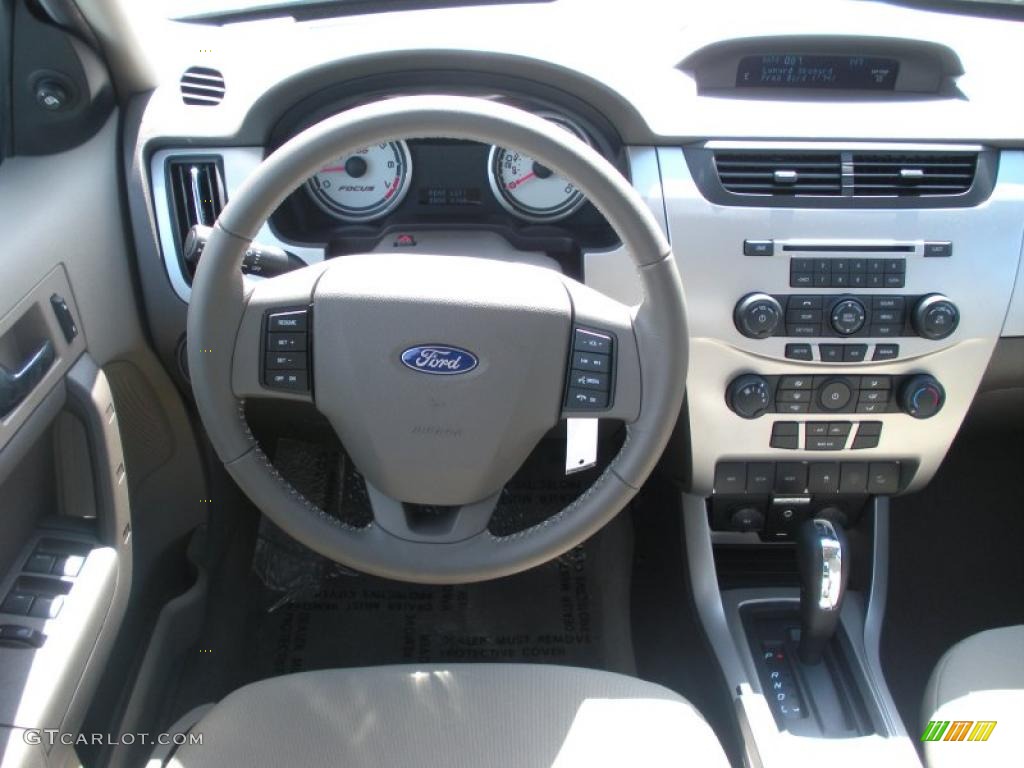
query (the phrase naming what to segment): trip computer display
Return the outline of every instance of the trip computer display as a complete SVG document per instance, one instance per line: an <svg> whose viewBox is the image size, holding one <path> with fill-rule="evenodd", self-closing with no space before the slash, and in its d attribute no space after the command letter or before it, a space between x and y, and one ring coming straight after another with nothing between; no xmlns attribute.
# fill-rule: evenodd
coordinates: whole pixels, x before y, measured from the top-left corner
<svg viewBox="0 0 1024 768"><path fill-rule="evenodd" d="M891 58L849 55L772 54L747 56L740 60L737 71L736 87L830 88L837 89L893 91L899 68L899 62Z"/></svg>

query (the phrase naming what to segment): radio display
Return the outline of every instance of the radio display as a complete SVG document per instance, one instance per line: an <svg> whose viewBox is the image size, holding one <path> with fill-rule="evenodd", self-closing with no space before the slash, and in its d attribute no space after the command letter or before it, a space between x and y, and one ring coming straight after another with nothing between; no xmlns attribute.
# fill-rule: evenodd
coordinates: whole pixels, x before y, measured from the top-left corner
<svg viewBox="0 0 1024 768"><path fill-rule="evenodd" d="M747 56L740 60L737 71L736 87L774 87L851 89L885 91L893 91L900 64L896 59L878 57L833 55L774 54Z"/></svg>

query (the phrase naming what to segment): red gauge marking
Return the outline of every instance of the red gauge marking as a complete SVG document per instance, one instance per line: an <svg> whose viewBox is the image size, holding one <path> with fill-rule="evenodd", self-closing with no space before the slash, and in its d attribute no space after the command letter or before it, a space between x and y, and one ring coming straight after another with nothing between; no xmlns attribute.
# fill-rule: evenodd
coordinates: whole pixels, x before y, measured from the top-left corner
<svg viewBox="0 0 1024 768"><path fill-rule="evenodd" d="M385 195L385 200L389 199L395 192L397 190L400 177L396 176L388 190Z"/></svg>
<svg viewBox="0 0 1024 768"><path fill-rule="evenodd" d="M537 175L532 171L530 173L526 174L518 179L511 181L507 183L507 188L510 190L514 189L532 178L533 178Z"/></svg>

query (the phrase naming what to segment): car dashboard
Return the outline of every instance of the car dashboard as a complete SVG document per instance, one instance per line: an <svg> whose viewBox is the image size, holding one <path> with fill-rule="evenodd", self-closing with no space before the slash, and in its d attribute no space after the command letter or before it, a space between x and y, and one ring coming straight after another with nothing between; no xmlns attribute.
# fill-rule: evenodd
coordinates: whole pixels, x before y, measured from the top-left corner
<svg viewBox="0 0 1024 768"><path fill-rule="evenodd" d="M784 510L921 489L938 469L993 361L1024 333L1024 277L1021 254L1024 201L1024 104L993 87L1024 55L1018 26L873 3L793 4L767 11L689 15L685 4L639 3L632 14L611 16L580 2L501 5L502 23L516 29L576 29L579 38L558 46L544 35L485 35L498 11L482 7L405 11L314 21L283 19L215 26L183 25L180 57L167 65L166 83L129 114L127 169L141 283L157 349L187 388L184 333L191 278L181 250L190 225L210 224L252 170L279 145L321 119L359 104L406 94L458 94L498 100L549 118L596 149L629 179L669 238L682 276L688 316L676 342L690 344L684 425L688 440L677 470L690 492L712 498L712 528L723 532L785 538ZM382 143L326 167L287 198L256 238L308 264L352 254L402 249L522 260L551 266L622 302L644 300L629 255L603 218L567 181L510 149L434 136Z"/></svg>

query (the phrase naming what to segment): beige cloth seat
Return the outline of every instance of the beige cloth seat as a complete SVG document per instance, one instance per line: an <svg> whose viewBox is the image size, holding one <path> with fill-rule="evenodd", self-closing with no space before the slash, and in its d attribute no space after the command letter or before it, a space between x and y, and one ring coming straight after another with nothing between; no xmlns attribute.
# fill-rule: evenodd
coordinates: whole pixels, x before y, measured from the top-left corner
<svg viewBox="0 0 1024 768"><path fill-rule="evenodd" d="M951 722L943 738L952 731L954 723L966 721L993 721L997 723L987 741L929 741L924 743L925 761L928 768L1024 766L1024 625L989 630L970 636L953 646L939 661L927 686L922 709L922 734L929 721Z"/></svg>
<svg viewBox="0 0 1024 768"><path fill-rule="evenodd" d="M299 673L258 682L232 693L210 710L191 731L203 736L203 744L180 747L168 764L182 768L241 766L375 768L525 768L701 766L705 768L727 768L728 762L715 734L697 710L683 698L665 688L630 677L587 669L534 665L467 664L444 666L411 665Z"/></svg>

